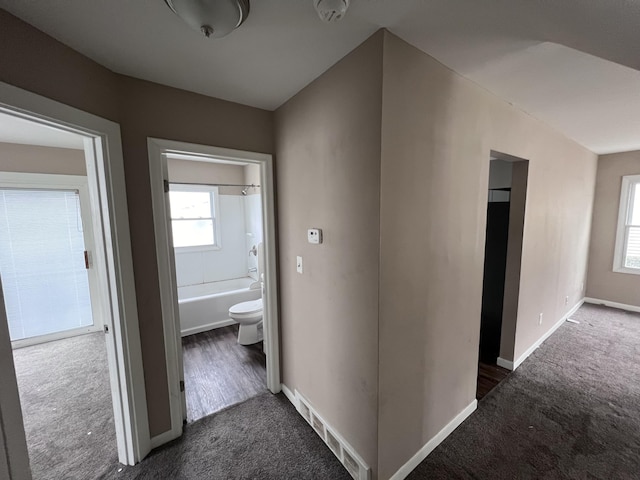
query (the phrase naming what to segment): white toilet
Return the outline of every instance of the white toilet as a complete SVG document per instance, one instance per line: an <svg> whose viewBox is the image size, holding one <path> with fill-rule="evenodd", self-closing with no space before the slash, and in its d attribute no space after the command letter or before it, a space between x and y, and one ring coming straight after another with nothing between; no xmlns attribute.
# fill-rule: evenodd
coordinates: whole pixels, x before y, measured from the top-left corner
<svg viewBox="0 0 640 480"><path fill-rule="evenodd" d="M240 303L233 305L229 310L229 317L240 325L238 335L238 344L243 345L251 345L259 342L263 340L263 302L262 297L259 299ZM264 288L263 283L264 277L263 273L264 269L264 255L263 244L259 243L250 253L256 254L258 267L257 278L261 281L256 281L249 286L249 290L260 290L264 295Z"/></svg>
<svg viewBox="0 0 640 480"><path fill-rule="evenodd" d="M263 340L263 301L261 297L260 299L239 303L232 306L229 310L229 317L239 323L238 344L245 345L249 345L254 344Z"/></svg>

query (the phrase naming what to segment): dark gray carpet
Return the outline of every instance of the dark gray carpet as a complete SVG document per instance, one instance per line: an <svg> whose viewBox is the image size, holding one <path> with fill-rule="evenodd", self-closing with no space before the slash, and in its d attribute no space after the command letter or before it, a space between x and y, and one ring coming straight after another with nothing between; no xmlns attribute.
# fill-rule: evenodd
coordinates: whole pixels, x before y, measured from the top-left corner
<svg viewBox="0 0 640 480"><path fill-rule="evenodd" d="M585 305L572 318L581 324L565 323L523 364L480 402L478 410L415 469L408 479L492 479L640 479L640 315L599 306Z"/></svg>
<svg viewBox="0 0 640 480"><path fill-rule="evenodd" d="M104 334L101 332L14 350L14 359L18 381L28 446L30 462L34 480L48 479L85 480L109 471L118 461Z"/></svg>
<svg viewBox="0 0 640 480"><path fill-rule="evenodd" d="M99 478L131 480L153 479L192 480L254 479L261 480L351 480L349 474L313 430L298 414L283 394L275 395L264 393L245 402L188 425L182 438L155 451L141 463L133 467L124 467L123 471L117 472L120 467L115 466L111 474Z"/></svg>
<svg viewBox="0 0 640 480"><path fill-rule="evenodd" d="M155 451L136 467L126 467L118 463L104 338L102 332L15 350L14 355L25 420L30 459L34 480L148 479L191 479L195 480L224 479L351 479L349 475L330 451L284 396L265 393L186 426L183 437Z"/></svg>

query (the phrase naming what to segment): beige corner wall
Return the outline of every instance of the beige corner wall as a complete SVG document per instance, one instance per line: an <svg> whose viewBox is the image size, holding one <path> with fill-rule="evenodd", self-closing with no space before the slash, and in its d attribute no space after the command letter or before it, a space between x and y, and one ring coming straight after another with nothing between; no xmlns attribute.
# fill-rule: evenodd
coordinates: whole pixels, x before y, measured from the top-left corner
<svg viewBox="0 0 640 480"><path fill-rule="evenodd" d="M378 32L276 111L276 135L280 273L282 357L283 384L302 393L331 426L335 427L375 471L377 462L378 290L380 145L382 59L382 34ZM323 228L324 243L318 246L307 243L307 228ZM296 273L296 258L303 256L304 274Z"/></svg>
<svg viewBox="0 0 640 480"><path fill-rule="evenodd" d="M158 284L147 150L147 137L153 137L265 153L273 153L273 113L116 74L0 9L0 81L28 90L87 112L118 122L121 128L134 269L142 351L151 436L158 435L170 429L169 400L166 370L157 366L165 364L159 288Z"/></svg>
<svg viewBox="0 0 640 480"><path fill-rule="evenodd" d="M244 177L243 182L248 185L261 185L261 170L259 165L253 164L248 165L244 166ZM254 195L260 193L260 188L250 188L248 191L248 195Z"/></svg>
<svg viewBox="0 0 640 480"><path fill-rule="evenodd" d="M244 184L244 166L240 165L223 164L207 162L183 160L172 159L168 159L167 163L168 171L168 177L171 182L180 182L206 184L221 184L239 185ZM243 187L219 187L218 191L220 195L240 195Z"/></svg>
<svg viewBox="0 0 640 480"><path fill-rule="evenodd" d="M494 150L530 161L527 193L515 352L519 357L583 297L581 287L585 279L596 162L595 155L441 65L437 61L386 32L384 56L381 189L379 440L379 479L387 479L475 399L490 150ZM543 326L537 326L539 312L545 313ZM564 296L569 295L569 305L564 304Z"/></svg>
<svg viewBox="0 0 640 480"><path fill-rule="evenodd" d="M529 162L525 161L517 161L512 163L511 188L507 250L505 273L505 283L500 345L500 358L513 362L515 358L515 347L519 300L524 223L526 215L526 199Z"/></svg>
<svg viewBox="0 0 640 480"><path fill-rule="evenodd" d="M587 297L640 307L640 275L627 274L613 272L614 253L620 200L622 177L628 175L640 175L640 151L627 152L600 156L598 162L590 251L589 269L587 285Z"/></svg>
<svg viewBox="0 0 640 480"><path fill-rule="evenodd" d="M73 175L86 175L86 164L83 150L17 144L0 142L0 172L16 172Z"/></svg>

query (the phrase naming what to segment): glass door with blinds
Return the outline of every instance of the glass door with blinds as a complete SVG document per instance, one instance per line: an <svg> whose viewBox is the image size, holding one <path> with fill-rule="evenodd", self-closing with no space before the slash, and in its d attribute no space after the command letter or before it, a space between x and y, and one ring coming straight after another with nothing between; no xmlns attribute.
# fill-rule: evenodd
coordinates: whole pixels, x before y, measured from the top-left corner
<svg viewBox="0 0 640 480"><path fill-rule="evenodd" d="M0 187L0 269L11 341L16 342L56 335L62 337L73 332L95 330L91 304L88 248L85 243L89 239L83 226L79 190L4 188Z"/></svg>

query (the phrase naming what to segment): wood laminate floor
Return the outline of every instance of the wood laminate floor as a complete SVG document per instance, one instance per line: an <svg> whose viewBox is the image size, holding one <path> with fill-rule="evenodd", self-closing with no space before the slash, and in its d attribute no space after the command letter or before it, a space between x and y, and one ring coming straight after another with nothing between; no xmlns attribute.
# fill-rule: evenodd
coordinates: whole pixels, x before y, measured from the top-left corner
<svg viewBox="0 0 640 480"><path fill-rule="evenodd" d="M478 371L477 392L476 398L479 400L489 393L494 388L507 377L510 371L497 365L480 362Z"/></svg>
<svg viewBox="0 0 640 480"><path fill-rule="evenodd" d="M230 406L251 398L266 390L266 359L262 349L262 342L251 346L244 346L237 344L238 324L221 328L185 337L182 340L186 400L187 404L187 421L192 422Z"/></svg>

